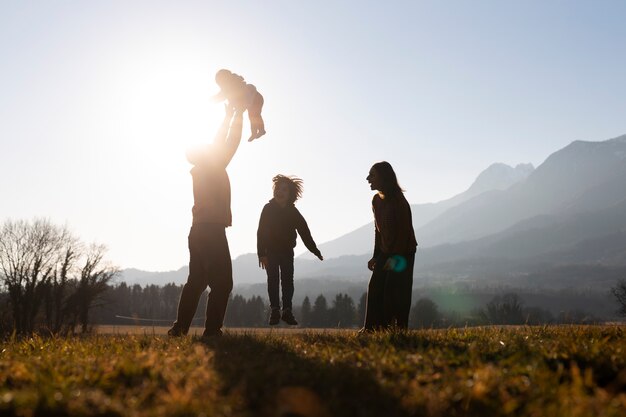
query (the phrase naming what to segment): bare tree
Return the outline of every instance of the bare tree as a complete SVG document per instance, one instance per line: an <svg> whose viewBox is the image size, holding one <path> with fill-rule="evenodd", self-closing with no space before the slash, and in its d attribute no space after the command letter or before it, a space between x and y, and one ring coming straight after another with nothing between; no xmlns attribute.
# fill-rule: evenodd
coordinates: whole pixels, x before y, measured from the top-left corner
<svg viewBox="0 0 626 417"><path fill-rule="evenodd" d="M34 329L36 316L44 299L49 284L61 260L63 249L73 238L67 229L58 227L43 219L37 219L32 222L22 221L6 221L0 231L0 270L2 274L2 282L9 294L12 310L15 330L18 334L31 333Z"/></svg>
<svg viewBox="0 0 626 417"><path fill-rule="evenodd" d="M614 296L619 304L619 308L618 313L622 316L626 316L626 280L621 280L616 284L617 285L610 290Z"/></svg>
<svg viewBox="0 0 626 417"><path fill-rule="evenodd" d="M104 246L92 245L87 249L66 227L59 227L44 219L36 219L31 222L22 220L15 221L7 220L0 228L0 283L7 292L13 323L13 328L17 334L28 334L33 332L37 325L46 326L51 332L58 332L71 319L82 326L83 330L87 330L89 309L95 306L100 296L107 289L107 284L118 271L103 263ZM44 319L37 317L43 311ZM82 267L77 267L82 261Z"/></svg>
<svg viewBox="0 0 626 417"><path fill-rule="evenodd" d="M61 331L67 319L67 302L72 289L71 286L72 281L71 276L75 271L75 262L81 251L81 246L77 239L68 239L61 262L54 272L48 286L45 303L45 315L47 327L51 332L56 333Z"/></svg>
<svg viewBox="0 0 626 417"><path fill-rule="evenodd" d="M88 331L89 323L89 311L94 307L101 306L101 296L106 292L109 283L119 271L117 269L103 262L104 255L106 251L106 247L101 245L92 244L84 255L83 265L80 271L80 275L76 282L76 290L69 298L67 302L67 307L72 318L71 323L72 331L76 325L80 325L83 333Z"/></svg>

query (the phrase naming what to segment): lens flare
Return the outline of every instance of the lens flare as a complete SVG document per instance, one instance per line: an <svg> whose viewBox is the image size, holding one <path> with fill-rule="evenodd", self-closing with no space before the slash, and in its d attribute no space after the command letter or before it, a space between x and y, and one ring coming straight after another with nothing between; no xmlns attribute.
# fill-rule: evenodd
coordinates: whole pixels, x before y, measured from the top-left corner
<svg viewBox="0 0 626 417"><path fill-rule="evenodd" d="M385 269L390 270L397 273L402 272L407 268L407 259L400 255L392 255L387 261Z"/></svg>

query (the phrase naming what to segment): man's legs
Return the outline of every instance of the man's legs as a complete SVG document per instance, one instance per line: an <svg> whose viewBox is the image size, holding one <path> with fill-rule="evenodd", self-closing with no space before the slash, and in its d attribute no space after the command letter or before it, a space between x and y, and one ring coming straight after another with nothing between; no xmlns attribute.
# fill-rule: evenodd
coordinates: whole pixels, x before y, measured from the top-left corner
<svg viewBox="0 0 626 417"><path fill-rule="evenodd" d="M207 285L207 280L208 272L206 260L207 241L202 230L196 226L192 226L188 239L188 245L190 254L189 269L189 273L187 281L183 288L179 301L177 315L177 319L169 333L174 336L183 334L187 334L193 318L201 295Z"/></svg>
<svg viewBox="0 0 626 417"><path fill-rule="evenodd" d="M208 297L206 309L206 318L204 335L213 335L220 334L225 314L229 296L233 286L232 271L232 263L228 244L225 233L225 228L223 227L216 227L212 232L209 240L208 267L209 271L208 278L208 283L210 290Z"/></svg>

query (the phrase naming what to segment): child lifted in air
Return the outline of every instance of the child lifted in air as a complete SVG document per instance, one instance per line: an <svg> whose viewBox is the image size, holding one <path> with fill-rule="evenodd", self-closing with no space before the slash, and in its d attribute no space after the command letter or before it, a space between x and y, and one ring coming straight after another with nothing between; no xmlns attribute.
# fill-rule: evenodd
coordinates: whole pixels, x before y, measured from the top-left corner
<svg viewBox="0 0 626 417"><path fill-rule="evenodd" d="M249 142L262 136L266 133L263 120L261 113L264 102L263 96L259 93L254 85L246 83L243 77L230 71L225 69L221 69L216 74L215 79L221 91L213 97L218 101L222 101L227 100L229 106L238 109L247 110L251 126L251 135L248 140Z"/></svg>
<svg viewBox="0 0 626 417"><path fill-rule="evenodd" d="M312 238L307 223L293 203L302 196L302 180L292 176L276 175L273 179L273 198L264 207L261 213L257 235L257 247L260 267L266 270L271 312L269 325L277 325L281 319L291 326L298 324L292 312L292 301L294 290L294 250L298 233L308 250L323 261L323 257ZM280 310L279 291L279 281L282 288L282 316Z"/></svg>

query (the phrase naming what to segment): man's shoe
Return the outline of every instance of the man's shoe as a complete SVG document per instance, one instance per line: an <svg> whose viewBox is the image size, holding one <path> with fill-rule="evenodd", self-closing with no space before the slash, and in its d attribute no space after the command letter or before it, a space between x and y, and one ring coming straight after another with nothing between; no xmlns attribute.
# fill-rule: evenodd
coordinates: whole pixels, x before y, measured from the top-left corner
<svg viewBox="0 0 626 417"><path fill-rule="evenodd" d="M298 323L292 313L291 309L284 309L282 313L282 315L281 319L285 322L290 325L298 325Z"/></svg>
<svg viewBox="0 0 626 417"><path fill-rule="evenodd" d="M357 331L357 336L363 336L365 335L374 333L374 329L370 328L363 327Z"/></svg>
<svg viewBox="0 0 626 417"><path fill-rule="evenodd" d="M202 342L208 342L217 338L221 337L224 333L219 329L215 331L209 331L205 330L200 338L201 343Z"/></svg>
<svg viewBox="0 0 626 417"><path fill-rule="evenodd" d="M279 322L281 317L280 316L280 310L277 308L272 308L269 321L269 325L277 325Z"/></svg>
<svg viewBox="0 0 626 417"><path fill-rule="evenodd" d="M171 337L181 337L185 335L185 334L178 326L174 325L174 326L170 328L167 332L168 336Z"/></svg>

